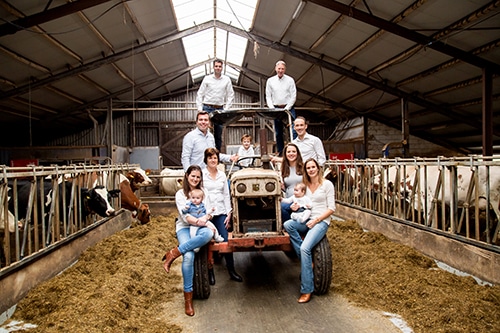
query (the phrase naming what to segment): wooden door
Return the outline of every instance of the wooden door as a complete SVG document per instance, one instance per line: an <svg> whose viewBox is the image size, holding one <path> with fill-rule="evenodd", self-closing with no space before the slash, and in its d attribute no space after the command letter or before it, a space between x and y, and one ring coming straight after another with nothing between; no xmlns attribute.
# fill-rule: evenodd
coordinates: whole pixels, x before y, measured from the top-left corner
<svg viewBox="0 0 500 333"><path fill-rule="evenodd" d="M181 162L182 142L184 135L192 129L190 125L179 123L162 123L160 127L160 153L162 157L163 161L163 166L181 166Z"/></svg>

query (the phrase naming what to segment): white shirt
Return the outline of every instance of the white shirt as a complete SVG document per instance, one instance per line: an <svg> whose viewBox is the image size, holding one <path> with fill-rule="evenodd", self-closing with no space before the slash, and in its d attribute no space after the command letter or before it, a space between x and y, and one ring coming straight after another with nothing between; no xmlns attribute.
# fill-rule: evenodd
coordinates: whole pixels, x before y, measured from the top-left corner
<svg viewBox="0 0 500 333"><path fill-rule="evenodd" d="M299 149L301 155L304 162L305 163L309 158L313 158L317 161L320 166L324 165L326 161L326 156L322 141L317 137L308 133L307 132L302 140L298 137L291 142L296 144Z"/></svg>
<svg viewBox="0 0 500 333"><path fill-rule="evenodd" d="M290 175L282 179L285 186L285 198L287 198L293 196L293 190L296 184L303 181L303 176L296 173L296 167L294 166L290 166Z"/></svg>
<svg viewBox="0 0 500 333"><path fill-rule="evenodd" d="M197 93L196 104L198 110L202 110L202 105L205 104L218 105L222 105L226 109L230 108L234 100L234 92L230 78L226 76L221 74L220 78L216 78L214 74L206 75L203 80Z"/></svg>
<svg viewBox="0 0 500 333"><path fill-rule="evenodd" d="M266 103L269 108L275 108L276 105L286 105L285 108L286 110L290 110L295 103L296 99L296 87L294 79L288 75L284 74L281 79L276 75L268 79L266 85Z"/></svg>
<svg viewBox="0 0 500 333"><path fill-rule="evenodd" d="M323 182L313 194L307 187L306 191L306 195L311 199L312 203L311 214L310 218L314 219L320 216L328 209L331 209L334 213L336 209L334 185L328 180L324 179ZM330 218L323 220L328 224L330 224Z"/></svg>
<svg viewBox="0 0 500 333"><path fill-rule="evenodd" d="M203 161L204 157L204 153L207 148L215 148L215 142L213 134L208 130L206 134L197 128L195 128L184 136L182 145L181 162L185 172L191 165L199 165L203 169L206 165ZM220 154L220 160L223 162L230 162L230 156L225 154Z"/></svg>
<svg viewBox="0 0 500 333"><path fill-rule="evenodd" d="M240 146L238 152L238 156L241 158L247 156L253 156L255 155L253 147L251 146L247 149L246 149L242 146ZM248 166L252 161L253 160L249 158L241 161L238 163L242 166Z"/></svg>
<svg viewBox="0 0 500 333"><path fill-rule="evenodd" d="M306 208L311 209L312 207L312 201L309 197L305 195L299 198L294 195L290 196L292 197L282 199L282 202L287 203L295 203L299 204L299 207L302 208Z"/></svg>
<svg viewBox="0 0 500 333"><path fill-rule="evenodd" d="M218 170L215 180L210 177L210 172L206 168L202 170L203 174L203 184L204 188L208 194L210 203L214 206L216 210L211 213L212 216L225 215L229 214L232 211L231 204L229 188L226 176L222 171Z"/></svg>

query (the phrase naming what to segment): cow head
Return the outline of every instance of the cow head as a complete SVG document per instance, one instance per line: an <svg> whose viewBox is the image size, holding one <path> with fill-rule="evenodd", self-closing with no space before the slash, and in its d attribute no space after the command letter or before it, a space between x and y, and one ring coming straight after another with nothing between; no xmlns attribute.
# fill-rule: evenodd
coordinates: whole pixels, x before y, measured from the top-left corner
<svg viewBox="0 0 500 333"><path fill-rule="evenodd" d="M151 171L149 169L145 170L138 168L132 171L131 171L126 174L126 178L130 183L131 188L133 192L134 192L139 189L140 186L147 186L152 184L152 182L148 175Z"/></svg>
<svg viewBox="0 0 500 333"><path fill-rule="evenodd" d="M108 193L107 189L103 186L97 186L89 190L87 189L82 189L82 201L83 199L86 215L92 213L96 213L102 217L106 217L111 216L115 214L115 210L110 204L108 198Z"/></svg>
<svg viewBox="0 0 500 333"><path fill-rule="evenodd" d="M148 204L141 204L138 210L137 216L136 217L141 223L142 224L146 224L146 223L150 222L151 217L151 213Z"/></svg>

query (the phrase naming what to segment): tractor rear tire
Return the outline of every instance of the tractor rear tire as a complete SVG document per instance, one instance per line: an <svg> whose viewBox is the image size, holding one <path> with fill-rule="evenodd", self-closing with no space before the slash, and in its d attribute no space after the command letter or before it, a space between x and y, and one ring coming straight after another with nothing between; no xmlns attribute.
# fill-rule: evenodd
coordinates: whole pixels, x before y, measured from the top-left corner
<svg viewBox="0 0 500 333"><path fill-rule="evenodd" d="M314 274L314 294L318 295L322 295L327 293L331 285L333 266L330 246L326 235L313 249L313 262L314 266L313 270Z"/></svg>
<svg viewBox="0 0 500 333"><path fill-rule="evenodd" d="M194 263L193 289L193 298L198 299L208 299L210 295L210 289L208 273L208 245L204 245L206 246L201 247L198 253L196 253Z"/></svg>

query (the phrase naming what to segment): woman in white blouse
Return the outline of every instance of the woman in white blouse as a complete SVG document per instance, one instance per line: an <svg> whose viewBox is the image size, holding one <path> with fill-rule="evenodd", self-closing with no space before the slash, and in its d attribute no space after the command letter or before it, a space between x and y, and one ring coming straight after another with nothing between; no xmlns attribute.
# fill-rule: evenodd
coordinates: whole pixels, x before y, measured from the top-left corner
<svg viewBox="0 0 500 333"><path fill-rule="evenodd" d="M288 143L284 149L284 157L281 166L282 189L285 193L283 197L288 198L294 195L294 188L296 184L302 182L303 174L303 161L299 149L296 145L292 143ZM289 203L282 203L281 206L282 221L284 222L290 219L291 211Z"/></svg>
<svg viewBox="0 0 500 333"><path fill-rule="evenodd" d="M217 168L219 161L219 151L215 148L206 148L204 155L204 161L206 167L203 171L203 185L209 196L209 201L215 209L212 213L212 222L216 227L219 233L227 243L228 239L228 230L231 224L232 209L228 184L225 174ZM223 253L225 259L228 272L231 279L238 282L242 282L242 277L235 271L233 253ZM209 268L209 282L211 285L215 284L215 278L213 268Z"/></svg>
<svg viewBox="0 0 500 333"><path fill-rule="evenodd" d="M307 185L306 194L312 202L311 216L307 223L303 224L294 220L289 220L284 223L284 228L289 234L291 243L301 262L301 295L297 302L301 303L306 303L310 301L311 295L314 291L314 276L312 263L312 255L314 246L317 245L326 234L330 223L330 216L335 212L335 208L334 186L330 181L323 178L321 168L317 161L313 159L308 159L304 165L304 173L303 182ZM299 208L297 204L292 204L291 208L294 212ZM304 239L300 236L305 234Z"/></svg>

